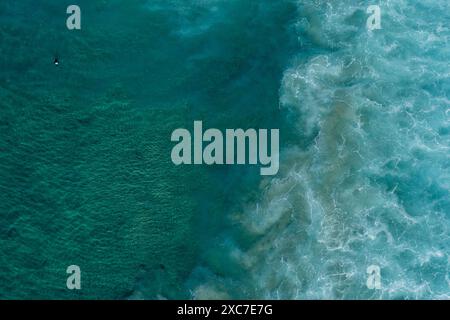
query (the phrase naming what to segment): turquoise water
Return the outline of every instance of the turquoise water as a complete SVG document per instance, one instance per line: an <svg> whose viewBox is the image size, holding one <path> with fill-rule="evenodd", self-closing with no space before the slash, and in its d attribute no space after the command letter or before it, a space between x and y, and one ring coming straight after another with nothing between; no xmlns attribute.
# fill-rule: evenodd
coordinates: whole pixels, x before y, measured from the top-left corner
<svg viewBox="0 0 450 320"><path fill-rule="evenodd" d="M368 1L204 0L76 1L82 11L82 31L68 31L65 26L67 1L1 1L0 6L0 299L95 299L262 298L285 299L329 298L334 299L448 299L450 295L449 265L450 159L449 2L444 0L408 1L380 1L382 29L369 32L366 27ZM217 128L280 128L281 170L275 177L261 177L256 166L173 166L170 157L170 133L178 127L191 128L194 120L202 120L205 126ZM82 269L82 290L67 291L65 269L74 263ZM367 289L367 266L380 266L382 289ZM59 67L52 64L55 56L61 61Z"/></svg>

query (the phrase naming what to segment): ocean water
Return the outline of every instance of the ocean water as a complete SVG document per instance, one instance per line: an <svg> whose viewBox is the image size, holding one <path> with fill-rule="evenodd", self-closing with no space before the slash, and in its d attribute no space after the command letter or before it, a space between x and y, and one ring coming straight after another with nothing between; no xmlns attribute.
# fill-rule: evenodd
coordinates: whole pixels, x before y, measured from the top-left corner
<svg viewBox="0 0 450 320"><path fill-rule="evenodd" d="M368 31L366 27L368 1L216 0L152 0L76 1L82 11L82 30L70 32L65 26L67 1L3 0L0 5L0 299L224 299L229 298L300 299L449 299L450 117L450 3L445 0L380 0L382 30ZM204 126L218 128L280 128L280 172L274 177L262 177L254 166L173 166L170 157L170 133L177 128L192 128L194 120L203 120ZM82 271L82 290L66 289L67 265L79 265ZM366 268L375 265L381 269L381 289L368 289ZM59 67L52 64L55 57L60 61Z"/></svg>

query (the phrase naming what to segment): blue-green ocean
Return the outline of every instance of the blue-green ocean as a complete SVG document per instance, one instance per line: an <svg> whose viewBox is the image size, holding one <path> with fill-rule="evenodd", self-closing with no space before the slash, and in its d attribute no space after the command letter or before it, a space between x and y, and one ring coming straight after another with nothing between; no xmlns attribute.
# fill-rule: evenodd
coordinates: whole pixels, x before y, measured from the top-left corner
<svg viewBox="0 0 450 320"><path fill-rule="evenodd" d="M1 0L0 5L0 299L450 299L450 2L446 0L380 0L381 29L368 31L366 23L370 1L280 0ZM171 133L178 128L192 128L195 119L210 128L280 128L280 170L276 176L261 176L257 165L175 166L171 160ZM81 30L68 30L66 8L73 3L81 7ZM77 264L81 270L81 290L68 290L66 267ZM367 267L380 267L381 287L374 289L367 285Z"/></svg>

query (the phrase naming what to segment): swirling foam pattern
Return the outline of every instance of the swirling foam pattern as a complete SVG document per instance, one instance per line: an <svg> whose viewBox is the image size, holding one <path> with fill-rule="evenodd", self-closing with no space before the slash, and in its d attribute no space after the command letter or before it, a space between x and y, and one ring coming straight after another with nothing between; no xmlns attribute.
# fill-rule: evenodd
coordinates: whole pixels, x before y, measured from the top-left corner
<svg viewBox="0 0 450 320"><path fill-rule="evenodd" d="M307 148L293 147L284 150L281 173L262 188L263 200L248 205L247 210L236 217L250 234L258 236L259 240L247 250L232 249L229 254L251 274L247 288L253 285L257 296L262 298L403 299L450 298L449 264L450 164L450 99L449 61L450 55L449 2L444 0L403 1L380 1L382 30L366 30L366 9L371 3L364 1L299 1L299 18L294 26L305 52L294 58L291 67L285 71L280 92L280 106L298 115L296 124L300 137L307 142ZM376 265L381 268L381 290L367 289L367 266Z"/></svg>

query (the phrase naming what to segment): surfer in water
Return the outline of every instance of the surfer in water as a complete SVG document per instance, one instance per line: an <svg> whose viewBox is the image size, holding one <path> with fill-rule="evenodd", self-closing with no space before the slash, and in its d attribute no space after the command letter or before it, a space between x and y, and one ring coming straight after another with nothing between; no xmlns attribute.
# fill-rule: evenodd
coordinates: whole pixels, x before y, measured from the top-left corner
<svg viewBox="0 0 450 320"><path fill-rule="evenodd" d="M59 65L59 61L58 57L55 57L54 59L54 63L57 67Z"/></svg>

